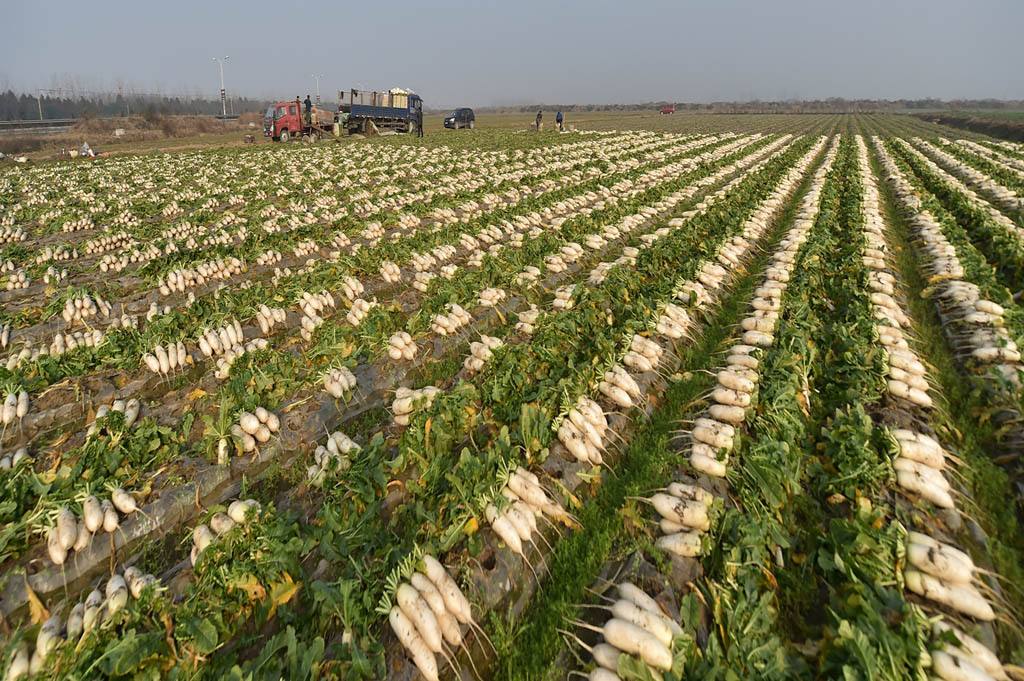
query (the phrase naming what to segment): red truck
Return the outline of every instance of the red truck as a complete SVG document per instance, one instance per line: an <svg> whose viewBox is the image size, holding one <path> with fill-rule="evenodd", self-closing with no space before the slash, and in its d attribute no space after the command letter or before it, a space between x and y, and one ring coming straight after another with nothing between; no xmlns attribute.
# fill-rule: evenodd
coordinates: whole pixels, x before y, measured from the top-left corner
<svg viewBox="0 0 1024 681"><path fill-rule="evenodd" d="M675 112L675 104L666 105L661 108L660 113L663 114L671 114Z"/></svg>
<svg viewBox="0 0 1024 681"><path fill-rule="evenodd" d="M276 102L273 106L268 107L264 117L264 135L276 141L286 142L293 138L301 138L305 140L314 141L324 136L332 134L335 121L335 113L330 111L314 106L311 113L311 119L308 123L305 119L302 103L298 100Z"/></svg>

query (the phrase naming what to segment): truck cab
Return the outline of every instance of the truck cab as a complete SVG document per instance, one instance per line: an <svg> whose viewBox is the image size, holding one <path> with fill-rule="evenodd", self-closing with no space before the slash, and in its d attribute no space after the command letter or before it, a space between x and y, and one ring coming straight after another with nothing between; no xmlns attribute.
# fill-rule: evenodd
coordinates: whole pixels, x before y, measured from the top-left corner
<svg viewBox="0 0 1024 681"><path fill-rule="evenodd" d="M275 141L287 142L292 139L301 138L305 141L315 141L331 133L336 119L335 112L313 105L308 121L301 101L291 100L278 102L266 110L264 117L264 135L271 138Z"/></svg>
<svg viewBox="0 0 1024 681"><path fill-rule="evenodd" d="M281 101L267 108L264 117L264 135L276 141L287 141L292 137L302 136L303 124L301 117L300 103L296 101Z"/></svg>

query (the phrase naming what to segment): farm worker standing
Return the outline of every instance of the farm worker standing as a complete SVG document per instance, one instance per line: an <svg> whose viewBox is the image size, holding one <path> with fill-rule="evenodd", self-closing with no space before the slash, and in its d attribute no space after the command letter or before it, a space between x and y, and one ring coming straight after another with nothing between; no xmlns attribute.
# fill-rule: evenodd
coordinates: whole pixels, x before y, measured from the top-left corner
<svg viewBox="0 0 1024 681"><path fill-rule="evenodd" d="M312 102L309 94L308 94L304 101L305 118L307 126L312 125Z"/></svg>
<svg viewBox="0 0 1024 681"><path fill-rule="evenodd" d="M559 110L556 114L556 123L560 132L563 130L563 113Z"/></svg>
<svg viewBox="0 0 1024 681"><path fill-rule="evenodd" d="M424 137L423 120L423 115L422 106L418 106L416 110L417 132L418 139Z"/></svg>
<svg viewBox="0 0 1024 681"><path fill-rule="evenodd" d="M536 117L535 125L538 132L541 128L542 122L542 111L538 110Z"/></svg>

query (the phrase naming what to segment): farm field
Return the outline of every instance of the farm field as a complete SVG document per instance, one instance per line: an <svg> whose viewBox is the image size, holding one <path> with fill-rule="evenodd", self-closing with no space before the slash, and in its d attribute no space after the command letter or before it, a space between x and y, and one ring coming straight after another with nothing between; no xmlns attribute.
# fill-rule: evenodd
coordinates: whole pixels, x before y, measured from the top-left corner
<svg viewBox="0 0 1024 681"><path fill-rule="evenodd" d="M0 669L5 679L566 679L1024 679L1024 469L1024 146L899 115L670 115L593 113L568 116L576 132L525 132L526 115L481 115L477 130L314 144L225 146L0 167Z"/></svg>

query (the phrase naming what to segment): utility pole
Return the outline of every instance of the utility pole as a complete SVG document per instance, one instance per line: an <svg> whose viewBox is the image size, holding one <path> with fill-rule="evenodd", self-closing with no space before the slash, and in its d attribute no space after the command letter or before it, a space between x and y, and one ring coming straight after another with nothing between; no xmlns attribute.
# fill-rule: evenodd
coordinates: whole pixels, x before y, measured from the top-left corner
<svg viewBox="0 0 1024 681"><path fill-rule="evenodd" d="M320 83L320 79L324 77L323 74L312 74L311 78L314 78L316 85L316 102L318 106L321 102Z"/></svg>
<svg viewBox="0 0 1024 681"><path fill-rule="evenodd" d="M220 69L220 81L221 85L220 92L220 97L222 105L222 118L226 119L227 115L226 100L226 92L224 82L224 64L229 58L229 56L224 56L223 58L213 57L213 61L218 62Z"/></svg>
<svg viewBox="0 0 1024 681"><path fill-rule="evenodd" d="M39 119L41 122L43 119L42 105L41 101L42 95L42 90L38 90L37 99Z"/></svg>

